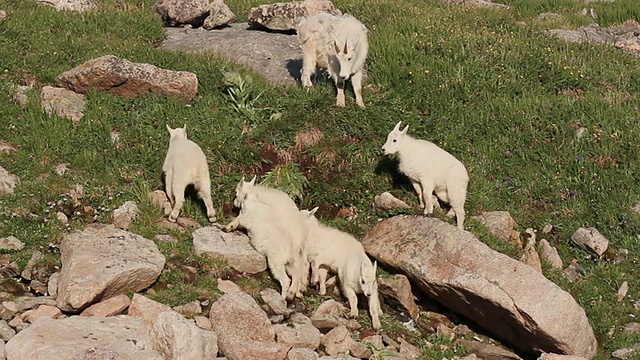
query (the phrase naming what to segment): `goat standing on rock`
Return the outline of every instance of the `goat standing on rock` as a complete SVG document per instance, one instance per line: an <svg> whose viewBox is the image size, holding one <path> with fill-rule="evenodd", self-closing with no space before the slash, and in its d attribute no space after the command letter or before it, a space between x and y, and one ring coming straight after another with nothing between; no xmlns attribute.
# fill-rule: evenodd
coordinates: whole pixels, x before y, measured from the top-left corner
<svg viewBox="0 0 640 360"><path fill-rule="evenodd" d="M398 154L399 160L399 170L409 178L418 195L420 207L424 209L424 215L429 215L433 213L434 205L431 198L434 192L438 199L450 204L451 208L447 216L456 216L458 229L464 229L463 225L465 216L464 206L469 178L464 165L452 155L429 141L413 138L407 134L409 125L400 131L401 122L398 122L394 128L388 135L387 140L382 149L384 155Z"/></svg>
<svg viewBox="0 0 640 360"><path fill-rule="evenodd" d="M345 97L344 92L345 82L350 78L353 87L357 104L361 107L365 106L361 95L364 66L368 51L367 29L364 25L351 15L341 15L337 16L324 12L302 18L296 25L296 29L301 47L303 51L303 65L301 77L302 86L312 87L311 75L316 71L317 67L326 68L337 87L336 106L345 107Z"/></svg>
<svg viewBox="0 0 640 360"><path fill-rule="evenodd" d="M173 129L166 125L166 127L170 134L169 147L164 161L163 168L165 183L166 194L173 207L169 217L169 221L175 222L183 206L185 189L189 184L193 184L200 198L204 201L207 212L207 216L210 222L216 221L216 214L211 197L211 185L207 160L203 151L195 142L187 139L186 127Z"/></svg>

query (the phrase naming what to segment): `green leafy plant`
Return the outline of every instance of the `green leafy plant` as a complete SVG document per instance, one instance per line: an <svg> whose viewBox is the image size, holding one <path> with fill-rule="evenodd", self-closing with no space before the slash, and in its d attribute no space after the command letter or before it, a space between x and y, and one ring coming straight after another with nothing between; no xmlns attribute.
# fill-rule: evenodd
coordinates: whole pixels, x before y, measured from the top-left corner
<svg viewBox="0 0 640 360"><path fill-rule="evenodd" d="M303 190L310 185L309 184L308 180L300 170L298 164L294 163L278 164L273 170L267 173L261 183L263 185L271 186L279 189L285 192L293 198L296 199L301 200L303 196Z"/></svg>
<svg viewBox="0 0 640 360"><path fill-rule="evenodd" d="M252 117L256 115L260 109L256 108L255 104L263 93L263 91L258 91L255 83L252 77L240 73L236 71L223 71L223 81L230 99L231 106L239 113Z"/></svg>

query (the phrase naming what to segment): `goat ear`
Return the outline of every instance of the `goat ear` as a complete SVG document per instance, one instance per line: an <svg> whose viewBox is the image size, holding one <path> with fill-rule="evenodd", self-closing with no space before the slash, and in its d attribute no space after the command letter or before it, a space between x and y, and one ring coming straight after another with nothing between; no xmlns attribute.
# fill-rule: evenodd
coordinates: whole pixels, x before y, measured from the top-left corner
<svg viewBox="0 0 640 360"><path fill-rule="evenodd" d="M345 40L345 44L344 47L343 52L346 54L348 50L347 47L347 43Z"/></svg>
<svg viewBox="0 0 640 360"><path fill-rule="evenodd" d="M400 126L402 122L403 121L399 121L395 126L393 130L394 131L398 131L400 130Z"/></svg>
<svg viewBox="0 0 640 360"><path fill-rule="evenodd" d="M249 181L249 185L253 186L254 185L256 180L256 176L254 174L254 176L250 182Z"/></svg>
<svg viewBox="0 0 640 360"><path fill-rule="evenodd" d="M334 45L336 52L336 53L340 53L340 49L337 43L337 42L334 41Z"/></svg>
<svg viewBox="0 0 640 360"><path fill-rule="evenodd" d="M319 208L320 207L315 207L311 210L310 211L310 215L315 215L315 214Z"/></svg>
<svg viewBox="0 0 640 360"><path fill-rule="evenodd" d="M409 127L408 123L402 131L401 129L401 133L403 134L407 134Z"/></svg>
<svg viewBox="0 0 640 360"><path fill-rule="evenodd" d="M374 260L373 267L373 273L375 274L377 270L377 260Z"/></svg>
<svg viewBox="0 0 640 360"><path fill-rule="evenodd" d="M171 135L173 130L174 129L170 129L172 128L167 124L166 123L166 128Z"/></svg>

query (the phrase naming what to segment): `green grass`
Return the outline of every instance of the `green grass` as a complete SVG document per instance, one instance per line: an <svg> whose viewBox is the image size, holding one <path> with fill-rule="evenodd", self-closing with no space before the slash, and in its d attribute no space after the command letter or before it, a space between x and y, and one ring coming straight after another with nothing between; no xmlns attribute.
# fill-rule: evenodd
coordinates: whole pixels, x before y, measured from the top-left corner
<svg viewBox="0 0 640 360"><path fill-rule="evenodd" d="M0 236L15 235L28 245L13 256L23 267L34 249L58 243L67 232L93 221L108 222L112 210L128 200L138 201L142 214L132 230L147 237L168 232L155 224L161 212L150 204L145 194L161 187L161 168L168 142L165 124L175 127L187 124L189 137L201 145L209 161L214 201L222 222L228 221L235 185L243 175L280 183L287 180L292 192L301 193L300 208L320 207L319 213L325 221L359 236L388 212L375 212L370 205L375 195L388 190L414 206L417 200L409 187L395 182L380 163L380 149L388 132L399 119L411 125L411 135L431 140L455 155L466 165L471 177L466 207L469 216L490 210L509 210L521 230L552 224L559 230L550 240L566 262L578 257L586 274L583 282L570 283L554 272L547 275L575 297L586 310L600 341L598 360L608 358L613 350L639 342L640 335L621 335L620 327L640 315L632 302L640 298L634 260L639 254L640 217L630 209L640 198L639 150L640 60L611 47L572 44L544 36L539 30L559 25L574 29L592 21L576 13L585 7L594 7L602 26L617 25L629 19L640 20L640 9L634 0L585 4L571 0L507 0L511 10L457 7L434 1L400 0L337 0L335 6L360 18L370 30L369 76L364 94L366 109L358 109L349 91L346 109L334 108L334 89L331 83L320 84L310 91L293 86L271 86L252 71L212 55L198 55L164 51L155 46L164 36L161 21L150 11L154 1L103 0L99 12L83 14L62 13L31 1L0 0L0 7L9 13L0 26L0 139L21 145L13 155L0 155L0 165L21 178L15 194L0 197ZM130 99L95 91L88 93L85 116L76 127L68 120L44 114L39 106L39 90L29 91L30 103L24 110L11 102L11 84L34 82L37 88L52 83L57 75L95 57L109 54L170 69L193 71L199 78L199 95L190 102L154 95ZM175 305L202 297L215 299L215 278L226 275L226 265L193 256L190 234L174 233L179 243L159 245L168 260L166 271L154 289L156 299ZM584 253L567 245L570 235L580 226L596 226L610 241L610 247L629 249L627 260L620 264L586 261ZM86 211L73 215L68 227L55 221L55 212L67 205L62 195L77 184L84 185ZM492 247L517 258L520 253L489 235L477 222L469 221L467 227ZM299 151L294 140L299 131L318 129L324 134L319 142ZM241 20L258 1L230 0L228 4ZM199 203L187 201L183 213L205 225L206 218ZM231 96L228 76L230 72L239 73L248 85ZM424 347L424 359L452 356L452 350L436 350ZM616 301L616 290L625 279L632 286L625 301ZM358 215L352 220L335 217L340 208L357 207ZM238 280L252 290L267 281L261 277ZM561 18L547 21L533 20L541 12L558 12ZM62 177L52 169L61 162L70 162L70 171ZM575 136L576 123L588 129L582 139ZM113 146L110 133L120 131L121 145ZM196 269L195 280L181 264L186 263ZM393 318L385 316L385 329L393 329ZM292 161L282 164L283 153Z"/></svg>

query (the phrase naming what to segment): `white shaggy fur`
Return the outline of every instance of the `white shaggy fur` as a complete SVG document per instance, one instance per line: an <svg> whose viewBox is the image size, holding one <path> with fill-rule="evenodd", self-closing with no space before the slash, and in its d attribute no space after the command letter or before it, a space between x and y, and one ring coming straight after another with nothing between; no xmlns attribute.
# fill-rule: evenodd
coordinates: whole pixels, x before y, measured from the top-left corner
<svg viewBox="0 0 640 360"><path fill-rule="evenodd" d="M318 67L327 69L337 88L336 106L345 107L345 100L344 89L346 80L351 79L357 103L360 107L364 107L361 92L364 67L368 51L367 29L364 25L351 15L341 15L337 16L326 13L319 13L314 15L303 17L297 24L296 28L300 44L303 51L303 65L301 77L302 85L306 87L312 86L310 77L316 71Z"/></svg>
<svg viewBox="0 0 640 360"><path fill-rule="evenodd" d="M204 201L206 208L209 221L214 222L216 219L216 214L211 197L211 186L207 161L204 153L200 147L192 141L187 139L186 127L173 129L166 125L166 127L170 134L169 146L163 165L163 171L165 178L165 185L166 193L173 207L169 217L169 221L176 221L183 206L185 189L189 184L193 184L200 198Z"/></svg>
<svg viewBox="0 0 640 360"><path fill-rule="evenodd" d="M311 283L319 282L319 294L324 295L326 291L326 279L328 270L337 273L343 295L349 300L350 314L353 318L358 316L357 299L357 293L363 293L368 299L368 304L374 330L381 327L379 318L382 313L380 306L376 275L377 263L372 264L360 242L348 233L332 228L321 223L314 215L318 208L317 207L310 211L304 210L300 211L304 215L309 231L309 237L305 251L308 260L311 264Z"/></svg>
<svg viewBox="0 0 640 360"><path fill-rule="evenodd" d="M260 253L266 256L269 268L275 279L280 283L282 296L287 299L291 299L295 296L299 296L299 284L303 283L302 277L307 275L300 270L304 268L301 264L303 253L301 239L293 236L291 229L304 228L305 225L285 217L286 211L280 211L276 204L268 202L263 194L251 192L244 196L239 216L226 226L223 230L228 232L240 227L246 229L253 247ZM291 279L287 276L287 272L291 275Z"/></svg>
<svg viewBox="0 0 640 360"><path fill-rule="evenodd" d="M394 128L388 135L387 140L382 149L384 155L398 154L399 160L399 170L409 178L419 198L420 207L424 209L424 214L428 215L433 213L434 204L431 196L434 192L438 199L450 204L451 208L448 215L452 217L455 213L458 229L464 229L463 225L465 216L464 204L466 199L467 187L469 179L468 174L463 164L453 156L436 145L428 141L413 138L407 134L408 125L401 131L399 121Z"/></svg>

